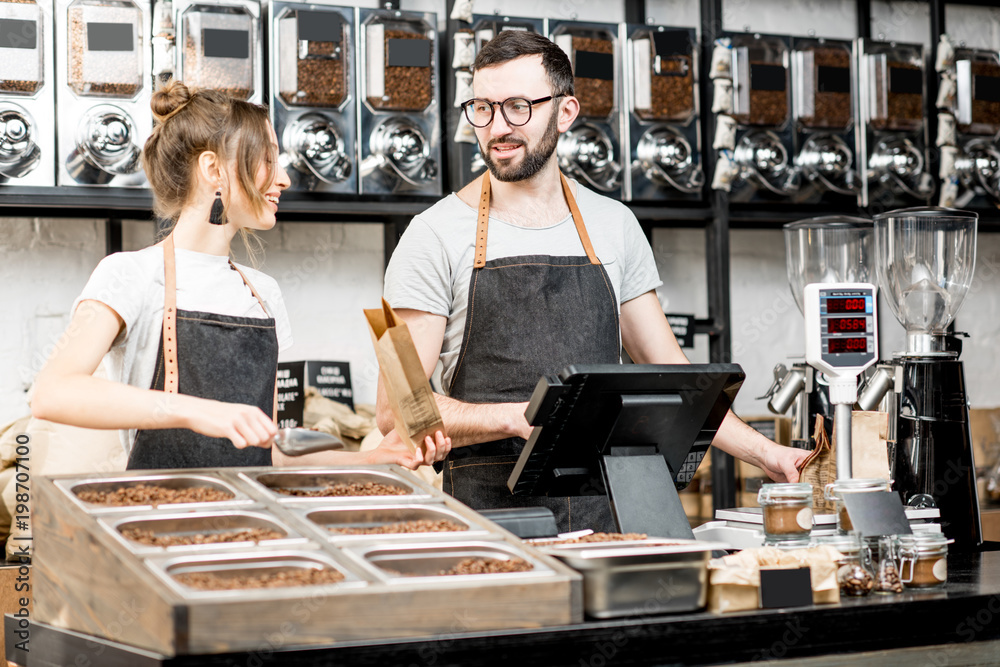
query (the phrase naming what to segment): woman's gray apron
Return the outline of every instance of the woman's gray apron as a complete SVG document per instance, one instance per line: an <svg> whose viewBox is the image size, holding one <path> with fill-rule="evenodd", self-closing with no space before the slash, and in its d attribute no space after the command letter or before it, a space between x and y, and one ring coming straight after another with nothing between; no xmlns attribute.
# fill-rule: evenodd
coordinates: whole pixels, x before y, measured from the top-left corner
<svg viewBox="0 0 1000 667"><path fill-rule="evenodd" d="M172 235L163 243L165 286L164 326L159 345L158 360L151 389L223 401L257 406L268 415L272 416L278 352L274 318L250 318L180 310L176 309L176 268ZM236 466L265 466L271 464L271 450L257 447L238 449L227 438L211 438L186 429L149 429L138 431L127 465L128 469L191 468ZM266 313L263 301L242 273L231 263L232 269L238 272Z"/></svg>
<svg viewBox="0 0 1000 667"><path fill-rule="evenodd" d="M487 173L483 178L477 228L476 256L470 283L466 325L450 397L469 403L526 402L542 375L557 373L570 364L620 363L618 303L608 275L595 254L580 213L566 179L560 174L563 191L586 254L582 257L531 255L485 261L491 181ZM590 528L596 531L616 530L607 496L541 497L513 496L506 484L525 441L519 437L453 449L443 469L444 490L474 509L544 506L553 510L560 532Z"/></svg>

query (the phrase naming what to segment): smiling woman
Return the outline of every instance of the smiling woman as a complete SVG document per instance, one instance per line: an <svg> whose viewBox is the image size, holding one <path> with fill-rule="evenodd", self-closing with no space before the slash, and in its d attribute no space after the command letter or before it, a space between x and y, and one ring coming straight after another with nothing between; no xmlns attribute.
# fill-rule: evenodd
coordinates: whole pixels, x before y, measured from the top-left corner
<svg viewBox="0 0 1000 667"><path fill-rule="evenodd" d="M229 257L231 242L238 233L248 242L256 231L273 229L281 193L289 186L288 176L277 161L278 143L264 107L228 97L218 90L192 89L177 80L153 93L151 105L157 123L144 148L144 167L153 191L155 212L168 222L168 234L160 243L140 251L117 253L101 261L75 304L72 321L36 382L31 406L35 417L88 428L119 429L130 469L257 466L285 460L278 450L269 451L277 430L273 420L278 353L291 345L290 326L281 293L274 279L250 267L236 265ZM422 459L403 448L388 447L365 453L329 452L295 459L296 463L391 462L413 467L447 453L450 442L439 433ZM92 373L106 356L109 380L95 378Z"/></svg>

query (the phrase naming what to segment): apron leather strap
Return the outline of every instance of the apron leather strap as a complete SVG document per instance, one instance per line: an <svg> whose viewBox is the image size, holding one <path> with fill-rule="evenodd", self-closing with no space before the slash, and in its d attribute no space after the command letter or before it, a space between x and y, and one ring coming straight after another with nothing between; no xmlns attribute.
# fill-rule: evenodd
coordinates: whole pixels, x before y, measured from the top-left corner
<svg viewBox="0 0 1000 667"><path fill-rule="evenodd" d="M163 247L164 255L164 290L163 343L165 376L164 381L164 392L172 394L178 393L178 368L176 322L176 269L174 249L174 243L172 235L168 235L164 241Z"/></svg>
<svg viewBox="0 0 1000 667"><path fill-rule="evenodd" d="M560 177L564 194L566 201L569 206L579 236L587 256L593 266L601 264L596 256L581 214L568 182L564 175L560 171Z"/></svg>
<svg viewBox="0 0 1000 667"><path fill-rule="evenodd" d="M268 312L261 297L240 269L230 260L230 267L240 275L244 283L249 289L260 305L264 313L269 316Z"/></svg>
<svg viewBox="0 0 1000 667"><path fill-rule="evenodd" d="M480 269L485 268L491 188L491 181L489 173L485 173L482 178L481 196L478 213L474 268ZM586 254L591 264L600 265L585 226L582 215L578 207L567 180L560 171L560 178L565 199L570 209L577 231Z"/></svg>
<svg viewBox="0 0 1000 667"><path fill-rule="evenodd" d="M479 269L484 268L486 261L486 251L488 228L489 211L491 192L491 180L488 172L482 176L483 180L478 215L476 238L476 246L474 268Z"/></svg>

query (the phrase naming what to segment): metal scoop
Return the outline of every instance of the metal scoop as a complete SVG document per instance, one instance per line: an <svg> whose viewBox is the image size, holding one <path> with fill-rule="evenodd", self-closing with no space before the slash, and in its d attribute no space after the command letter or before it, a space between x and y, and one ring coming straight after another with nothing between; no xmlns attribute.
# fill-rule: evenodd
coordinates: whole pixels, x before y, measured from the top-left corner
<svg viewBox="0 0 1000 667"><path fill-rule="evenodd" d="M336 436L323 432L300 428L284 428L279 430L274 439L274 445L283 453L289 456L299 456L320 451L345 449L345 444Z"/></svg>

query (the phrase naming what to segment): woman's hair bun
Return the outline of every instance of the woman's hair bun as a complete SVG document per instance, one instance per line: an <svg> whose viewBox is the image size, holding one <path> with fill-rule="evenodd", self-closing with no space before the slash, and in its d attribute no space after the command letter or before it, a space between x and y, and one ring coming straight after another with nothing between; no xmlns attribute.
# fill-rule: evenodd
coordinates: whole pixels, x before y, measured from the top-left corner
<svg viewBox="0 0 1000 667"><path fill-rule="evenodd" d="M151 97L151 106L154 117L161 124L175 114L191 100L191 93L186 84L178 80L173 80L154 91Z"/></svg>

